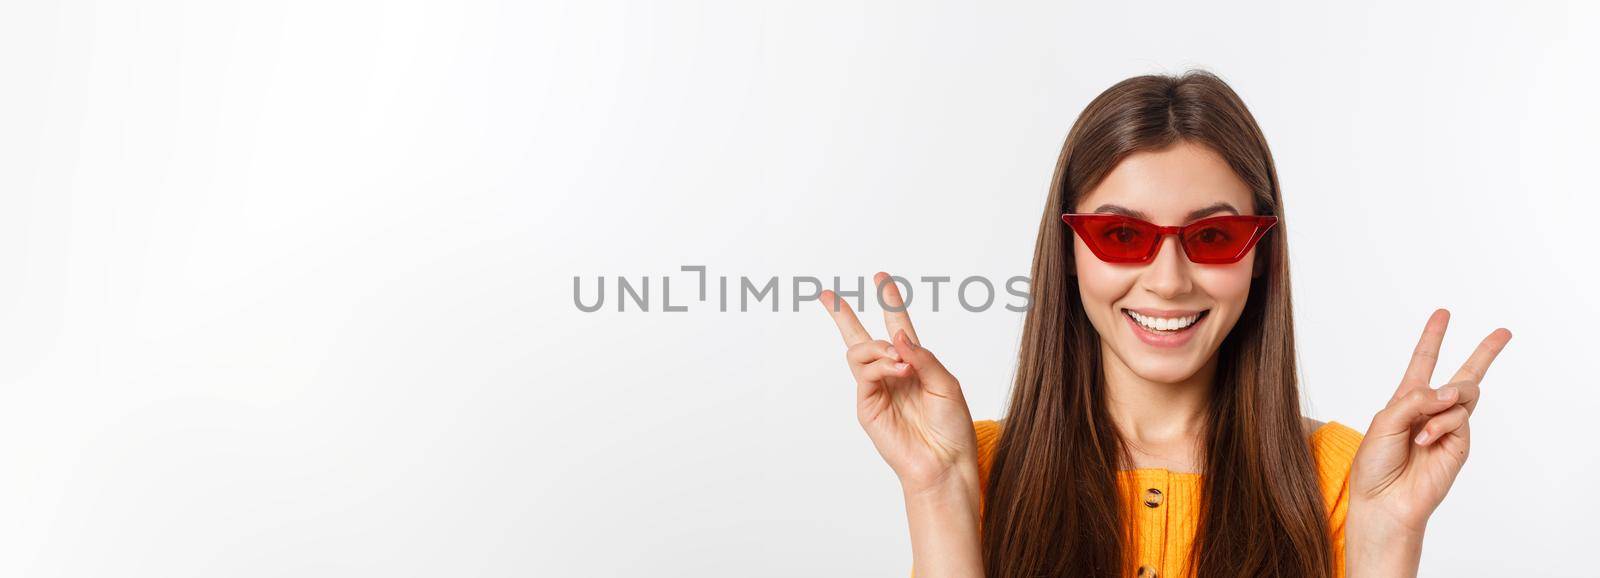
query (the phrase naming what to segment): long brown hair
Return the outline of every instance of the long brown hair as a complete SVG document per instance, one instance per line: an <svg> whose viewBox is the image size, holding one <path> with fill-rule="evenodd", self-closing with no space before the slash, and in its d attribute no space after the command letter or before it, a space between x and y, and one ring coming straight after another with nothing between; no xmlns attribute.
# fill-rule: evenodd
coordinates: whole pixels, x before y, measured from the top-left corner
<svg viewBox="0 0 1600 578"><path fill-rule="evenodd" d="M1179 76L1149 75L1127 79L1106 90L1086 107L1066 136L1040 226L1032 269L1032 305L1025 320L1016 379L987 486L982 531L984 563L990 578L1130 575L1131 533L1126 525L1117 472L1132 462L1105 405L1100 338L1084 312L1074 271L1073 239L1060 217L1131 152L1164 149L1180 141L1203 145L1219 153L1253 193L1256 214L1278 216L1276 228L1258 244L1256 266L1265 270L1253 279L1244 311L1221 346L1203 437L1204 477L1199 522L1189 566L1199 577L1258 576L1328 577L1332 574L1333 553L1313 459L1299 410L1284 218L1278 181L1269 147L1251 113L1230 86L1206 71L1190 71Z"/></svg>

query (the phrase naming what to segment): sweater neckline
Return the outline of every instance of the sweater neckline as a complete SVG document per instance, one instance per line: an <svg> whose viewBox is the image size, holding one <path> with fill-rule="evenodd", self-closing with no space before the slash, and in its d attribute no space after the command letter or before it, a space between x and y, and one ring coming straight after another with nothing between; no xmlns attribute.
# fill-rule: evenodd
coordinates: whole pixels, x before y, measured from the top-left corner
<svg viewBox="0 0 1600 578"><path fill-rule="evenodd" d="M1173 478L1187 480L1198 480L1204 476L1204 472L1186 472L1174 471L1167 468L1151 467L1139 468L1117 470L1117 474L1121 478L1148 479L1153 477L1160 478ZM1325 436L1327 432L1332 431L1330 427L1339 422L1330 420L1317 428L1309 437L1311 445L1315 447L1319 444L1320 438Z"/></svg>

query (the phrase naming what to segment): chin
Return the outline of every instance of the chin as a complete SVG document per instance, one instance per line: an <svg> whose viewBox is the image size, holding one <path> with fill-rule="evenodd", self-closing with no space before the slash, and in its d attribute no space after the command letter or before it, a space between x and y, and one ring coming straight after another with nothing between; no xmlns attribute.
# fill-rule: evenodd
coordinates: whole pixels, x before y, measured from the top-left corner
<svg viewBox="0 0 1600 578"><path fill-rule="evenodd" d="M1151 359L1142 362L1126 363L1130 370L1141 377L1152 382L1174 384L1182 382L1194 376L1200 369L1201 363L1185 359L1159 360Z"/></svg>

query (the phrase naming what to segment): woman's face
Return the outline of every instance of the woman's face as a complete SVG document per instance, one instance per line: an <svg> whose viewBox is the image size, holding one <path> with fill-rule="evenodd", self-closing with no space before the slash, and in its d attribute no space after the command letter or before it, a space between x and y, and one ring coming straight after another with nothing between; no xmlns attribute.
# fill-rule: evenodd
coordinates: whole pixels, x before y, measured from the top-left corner
<svg viewBox="0 0 1600 578"><path fill-rule="evenodd" d="M1146 380L1163 383L1177 383L1192 377L1211 360L1244 309L1255 270L1256 247L1233 264L1196 264L1186 258L1176 236L1164 236L1153 261L1142 264L1109 264L1098 259L1077 236L1072 234L1078 281L1084 308L1102 340L1108 363L1119 363ZM1157 225L1177 226L1220 214L1254 215L1251 191L1218 154L1203 145L1182 142L1162 150L1135 153L1125 158L1092 190L1077 201L1074 213L1128 213ZM1200 315L1189 327L1176 332L1144 329L1129 311L1146 313L1144 319L1168 328L1179 327Z"/></svg>

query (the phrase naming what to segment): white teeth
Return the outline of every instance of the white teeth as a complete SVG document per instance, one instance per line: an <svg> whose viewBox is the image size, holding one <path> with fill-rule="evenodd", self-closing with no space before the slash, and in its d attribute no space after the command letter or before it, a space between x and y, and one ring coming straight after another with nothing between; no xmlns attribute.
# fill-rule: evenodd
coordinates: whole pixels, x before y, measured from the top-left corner
<svg viewBox="0 0 1600 578"><path fill-rule="evenodd" d="M1143 326L1149 329L1161 331L1174 331L1184 329L1195 323L1199 319L1200 314L1176 318L1162 318L1146 316L1130 310L1124 310L1127 314Z"/></svg>

